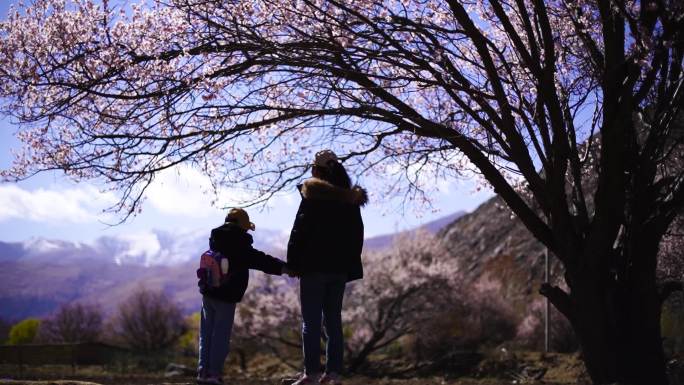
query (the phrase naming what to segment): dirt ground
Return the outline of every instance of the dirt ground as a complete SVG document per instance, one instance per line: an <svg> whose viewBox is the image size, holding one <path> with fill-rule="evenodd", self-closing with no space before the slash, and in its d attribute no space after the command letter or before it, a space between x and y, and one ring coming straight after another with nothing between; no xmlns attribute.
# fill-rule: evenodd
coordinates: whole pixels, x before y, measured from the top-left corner
<svg viewBox="0 0 684 385"><path fill-rule="evenodd" d="M93 379L89 381L63 380L42 381L20 380L4 380L0 379L0 385L95 385L124 384L139 385L146 384L175 385L195 385L195 382L190 378L178 379L171 380L162 378L149 378L132 377L128 378L111 378ZM405 380L391 379L375 379L360 377L345 378L344 384L347 385L490 385L515 384L520 383L514 380L490 379L469 379L447 380L440 378L425 378ZM226 385L279 385L284 384L278 379L246 379L224 378ZM540 382L524 382L525 384L536 385L550 385L550 382L538 381Z"/></svg>
<svg viewBox="0 0 684 385"><path fill-rule="evenodd" d="M585 384L583 365L577 355L563 354L544 354L532 352L519 353L495 354L482 361L474 371L466 375L446 374L442 373L411 378L375 378L363 376L353 376L345 379L345 385L500 385L509 384L556 385ZM68 366L54 366L24 367L19 374L17 366L7 365L0 365L0 385L118 385L129 384L133 385L154 384L195 385L191 370L184 375L167 376L162 368L156 371L147 371L136 368L131 369L92 367L72 368ZM272 361L266 360L262 362L251 361L249 372L241 372L234 366L226 365L225 385L285 385L290 384L284 378L291 378L296 374L294 370L280 366Z"/></svg>
<svg viewBox="0 0 684 385"><path fill-rule="evenodd" d="M123 384L140 385L144 384L195 385L194 379L190 377L165 378L164 376L135 374L129 376L123 375L95 377L84 376L79 378L69 379L49 379L45 377L38 377L23 379L0 379L0 385L98 385ZM407 379L373 378L354 376L345 379L345 385L491 385L514 384L548 385L555 384L568 384L567 382L535 381L498 378L462 378L448 379L442 376ZM223 378L227 385L282 385L290 383L278 378L257 378L253 377L245 378L227 376Z"/></svg>

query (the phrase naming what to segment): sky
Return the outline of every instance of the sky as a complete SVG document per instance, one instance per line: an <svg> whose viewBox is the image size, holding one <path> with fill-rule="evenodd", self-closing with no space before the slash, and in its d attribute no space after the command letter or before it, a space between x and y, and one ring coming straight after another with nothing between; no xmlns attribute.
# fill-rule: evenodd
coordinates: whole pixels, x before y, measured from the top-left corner
<svg viewBox="0 0 684 385"><path fill-rule="evenodd" d="M32 238L44 238L88 242L100 237L162 230L172 232L187 232L205 228L209 229L222 222L225 212L219 207L212 207L209 198L202 192L208 185L208 179L198 171L185 166L178 169L158 176L148 190L142 213L120 225L112 226L120 217L115 214L101 212L118 200L114 192L102 192L104 185L95 181L74 182L57 172L43 173L17 183L9 182L0 183L0 241L20 241ZM371 202L362 210L367 236L371 236L405 230L460 210L471 211L492 195L489 191L474 192L474 183L467 180L441 182L440 189L433 196L432 209L401 204L399 200L389 201L371 193ZM295 216L300 199L294 185L291 190L276 197L265 205L248 209L251 219L257 225L256 238L260 228L289 232ZM10 167L12 160L11 149L18 149L21 143L13 136L18 127L6 118L0 121L0 169Z"/></svg>
<svg viewBox="0 0 684 385"><path fill-rule="evenodd" d="M112 226L121 217L101 212L118 200L112 192L102 192L105 186L97 181L72 181L57 172L43 173L17 183L0 182L0 241L13 242L36 238L59 239L80 242L90 242L102 236L122 236L147 233L156 230L175 232L188 232L215 227L223 221L225 210L210 205L210 198L201 192L208 186L208 179L198 171L187 167L182 167L158 176L148 190L142 213L120 225ZM440 182L439 189L432 197L432 208L413 207L398 200L388 200L371 193L371 202L362 211L367 237L405 230L458 211L471 211L493 195L491 191L475 191L475 181L463 180ZM258 228L254 235L258 237L260 228L289 232L299 204L299 195L293 185L291 190L276 197L263 206L248 209L251 218ZM14 135L18 128L9 118L0 116L0 170L9 167L12 161L11 151L19 149L21 144ZM4 19L11 1L0 0L0 18Z"/></svg>

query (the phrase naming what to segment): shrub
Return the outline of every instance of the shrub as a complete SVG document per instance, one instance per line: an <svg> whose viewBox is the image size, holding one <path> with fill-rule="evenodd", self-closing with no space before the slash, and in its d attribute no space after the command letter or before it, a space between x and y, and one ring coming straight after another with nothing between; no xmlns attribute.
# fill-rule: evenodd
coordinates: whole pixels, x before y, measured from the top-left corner
<svg viewBox="0 0 684 385"><path fill-rule="evenodd" d="M343 314L344 320L352 326L353 333L346 340L350 370L358 370L364 367L372 353L394 346L395 342L405 339L433 320L441 318L453 307L455 297L451 295L456 284L457 271L453 263L446 262L445 251L440 243L430 234L419 232L413 235L396 238L391 249L364 254L365 266L365 277L362 281L352 284L348 293Z"/></svg>
<svg viewBox="0 0 684 385"><path fill-rule="evenodd" d="M8 343L10 345L15 345L28 344L33 343L37 335L41 322L40 320L36 319L26 319L16 324L10 329Z"/></svg>
<svg viewBox="0 0 684 385"><path fill-rule="evenodd" d="M198 345L199 331L201 312L196 312L185 318L186 328L186 332L179 338L178 345L183 354L190 356L194 356L198 354Z"/></svg>
<svg viewBox="0 0 684 385"><path fill-rule="evenodd" d="M674 356L684 352L684 312L681 307L684 301L681 294L671 296L664 304L662 309L661 322L662 333L664 340L664 347L668 356Z"/></svg>
<svg viewBox="0 0 684 385"><path fill-rule="evenodd" d="M60 343L93 342L98 340L101 334L103 321L101 312L99 308L93 305L77 304L62 304L54 314L43 321L41 325L39 334L41 339L47 342Z"/></svg>
<svg viewBox="0 0 684 385"><path fill-rule="evenodd" d="M119 305L118 311L113 321L113 332L116 338L132 349L145 352L163 351L176 345L179 339L186 331L186 325L179 306L161 291L151 291L144 288L140 288Z"/></svg>
<svg viewBox="0 0 684 385"><path fill-rule="evenodd" d="M385 353L397 352L401 347L401 341L412 334L422 325L432 319L438 318L451 308L452 292L457 275L453 261L447 262L440 244L429 234L420 233L398 238L391 249L364 254L365 279L347 285L343 314L346 358L349 371L366 370L370 355L381 351ZM290 280L257 275L238 310L236 319L234 351L249 346L249 342L260 341L260 348L273 352L279 357L299 357L298 352L301 348L301 320L298 295L295 284ZM287 362L292 365L299 365L299 362Z"/></svg>
<svg viewBox="0 0 684 385"><path fill-rule="evenodd" d="M236 310L235 321L231 341L231 356L238 359L241 368L246 369L248 360L258 351L272 353L279 359L289 366L300 365L301 349L301 320L297 287L299 283L293 279L285 279L257 273L250 281L250 287Z"/></svg>

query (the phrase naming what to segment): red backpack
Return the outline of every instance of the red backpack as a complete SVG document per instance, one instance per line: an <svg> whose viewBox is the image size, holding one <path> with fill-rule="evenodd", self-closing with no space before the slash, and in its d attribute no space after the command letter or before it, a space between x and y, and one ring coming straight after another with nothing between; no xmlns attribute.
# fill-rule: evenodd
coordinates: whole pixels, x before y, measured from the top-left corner
<svg viewBox="0 0 684 385"><path fill-rule="evenodd" d="M207 250L200 256L200 266L197 270L197 278L200 280L198 284L201 292L207 288L216 288L221 286L225 281L227 277L229 268L229 263L227 258L217 251Z"/></svg>

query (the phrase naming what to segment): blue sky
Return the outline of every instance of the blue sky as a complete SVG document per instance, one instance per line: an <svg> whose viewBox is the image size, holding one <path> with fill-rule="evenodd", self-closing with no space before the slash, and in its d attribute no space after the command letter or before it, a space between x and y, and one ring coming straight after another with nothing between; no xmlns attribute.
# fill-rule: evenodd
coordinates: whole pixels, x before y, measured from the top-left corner
<svg viewBox="0 0 684 385"><path fill-rule="evenodd" d="M163 230L173 232L188 232L211 227L222 221L224 213L220 208L212 207L201 191L208 184L201 173L188 167L158 177L149 190L141 214L120 225L110 226L119 217L101 212L115 201L116 195L101 192L103 185L95 181L74 182L57 172L42 173L19 183L0 183L0 241L19 241L35 237L89 242L99 237ZM461 210L471 211L492 195L489 191L474 193L474 183L466 180L440 183L440 190L433 195L433 210L402 205L400 200L386 200L376 196L363 211L367 236L389 233L413 227L448 214ZM285 192L264 206L248 209L257 229L264 228L287 232L291 226L300 200L294 186L290 192ZM7 168L12 164L11 149L18 149L21 144L14 136L18 128L5 117L0 123L0 168Z"/></svg>
<svg viewBox="0 0 684 385"><path fill-rule="evenodd" d="M19 241L34 237L39 237L80 241L91 241L99 237L162 230L173 232L186 232L214 226L222 221L224 213L221 209L211 206L208 198L202 194L202 187L206 184L202 174L192 169L184 168L175 173L162 174L150 189L141 214L120 225L114 226L106 225L116 221L116 215L100 213L113 203L117 196L101 192L103 186L95 181L73 182L56 172L43 173L20 183L0 183L0 241ZM433 209L425 211L421 208L402 205L399 200L391 201L374 199L363 211L367 236L388 233L413 227L459 210L471 211L490 196L490 192L473 193L474 183L467 181L443 182L440 189L433 197ZM252 208L248 210L257 227L256 237L260 228L289 231L299 202L299 197L293 186L292 191L278 196L265 206ZM6 118L0 122L0 168L11 166L11 150L21 145L13 135L17 128Z"/></svg>
<svg viewBox="0 0 684 385"><path fill-rule="evenodd" d="M102 214L101 211L113 203L116 197L108 193L100 193L103 186L95 181L72 182L56 172L41 174L19 183L0 183L0 241L20 241L37 237L87 242L102 236L108 236L145 233L155 230L182 232L209 229L222 221L224 214L221 209L211 206L208 199L201 192L205 177L195 170L183 168L159 177L149 192L141 214L118 226L106 225L116 221L116 216ZM373 200L363 211L367 237L414 227L460 210L471 211L493 194L488 191L474 193L474 182L457 180L440 183L440 190L433 195L433 209L428 211L401 204L400 200ZM299 197L293 186L291 191L280 195L263 207L249 209L250 214L257 227L255 237L259 236L259 228L265 228L287 232L291 226L299 201ZM11 165L11 149L19 149L20 143L14 136L17 128L7 117L0 117L0 168L6 168ZM0 1L0 15L4 20L10 1Z"/></svg>

